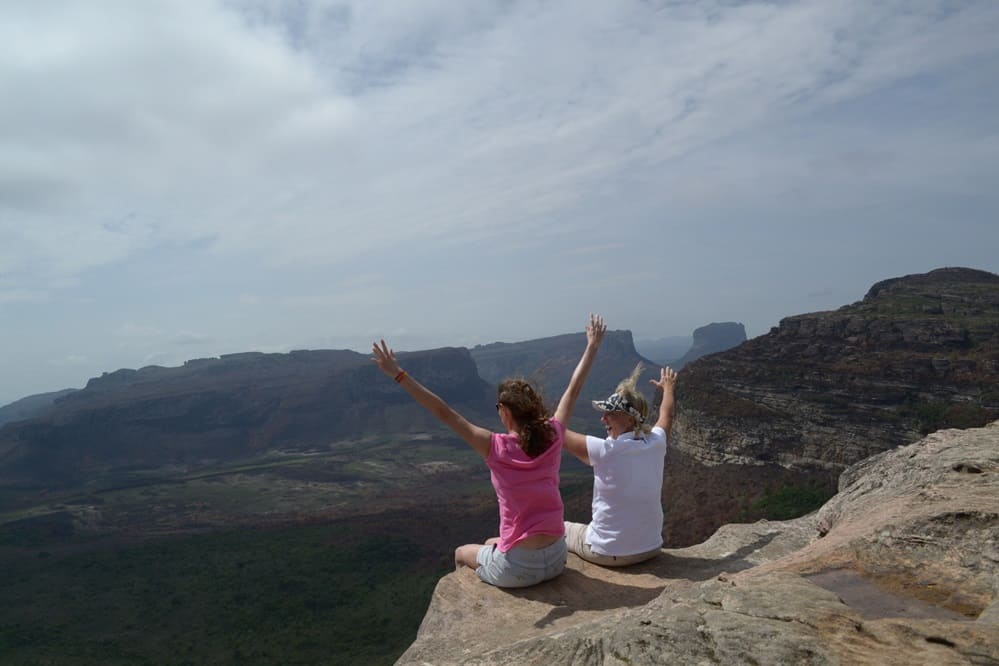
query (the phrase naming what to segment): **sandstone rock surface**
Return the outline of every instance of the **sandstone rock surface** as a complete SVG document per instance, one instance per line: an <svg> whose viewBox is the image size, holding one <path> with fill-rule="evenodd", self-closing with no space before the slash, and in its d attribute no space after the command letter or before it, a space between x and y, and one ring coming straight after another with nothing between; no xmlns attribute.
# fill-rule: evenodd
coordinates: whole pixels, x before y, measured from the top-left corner
<svg viewBox="0 0 999 666"><path fill-rule="evenodd" d="M567 571L556 580L525 590L507 591L487 586L468 568L446 576L438 584L416 641L400 659L399 664L866 664L999 664L999 421L980 429L939 431L913 444L882 453L849 468L841 477L839 493L817 512L791 521L725 525L701 545L666 550L651 562L620 570L599 568L570 555Z"/></svg>

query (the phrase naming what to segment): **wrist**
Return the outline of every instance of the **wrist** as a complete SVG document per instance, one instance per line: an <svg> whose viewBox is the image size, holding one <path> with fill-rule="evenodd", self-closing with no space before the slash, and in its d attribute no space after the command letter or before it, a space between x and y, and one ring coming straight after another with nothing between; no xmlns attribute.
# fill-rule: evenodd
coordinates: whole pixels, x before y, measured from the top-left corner
<svg viewBox="0 0 999 666"><path fill-rule="evenodd" d="M394 375L394 380L398 383L400 383L408 376L405 370L400 369L398 373Z"/></svg>

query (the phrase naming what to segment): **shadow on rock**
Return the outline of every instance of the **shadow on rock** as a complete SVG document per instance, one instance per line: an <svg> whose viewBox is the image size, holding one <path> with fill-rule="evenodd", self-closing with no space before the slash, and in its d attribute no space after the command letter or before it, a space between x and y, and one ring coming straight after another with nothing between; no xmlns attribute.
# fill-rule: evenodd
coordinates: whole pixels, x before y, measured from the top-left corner
<svg viewBox="0 0 999 666"><path fill-rule="evenodd" d="M546 615L533 624L538 628L543 628L562 618L568 617L579 611L603 611L644 605L657 597L665 586L629 585L589 576L580 570L568 566L558 578L543 584L529 588L507 590L510 594L528 600L552 605L553 607Z"/></svg>
<svg viewBox="0 0 999 666"><path fill-rule="evenodd" d="M662 554L650 561L623 569L635 573L647 573L663 578L703 581L723 573L732 573L752 568L757 564L745 558L768 545L778 536L777 531L769 534L762 535L754 541L730 553L726 553L716 558L691 557L675 554L683 551L664 550Z"/></svg>

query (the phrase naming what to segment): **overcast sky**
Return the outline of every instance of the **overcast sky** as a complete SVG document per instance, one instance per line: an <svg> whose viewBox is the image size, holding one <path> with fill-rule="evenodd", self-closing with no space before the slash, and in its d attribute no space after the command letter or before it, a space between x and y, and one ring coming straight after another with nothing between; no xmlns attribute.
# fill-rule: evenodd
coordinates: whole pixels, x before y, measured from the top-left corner
<svg viewBox="0 0 999 666"><path fill-rule="evenodd" d="M82 385L103 372L235 352L325 348L370 349L369 340L382 336L401 350L522 340L580 330L591 310L641 339L683 335L711 321L742 321L751 337L765 333L784 316L831 309L859 300L874 281L946 266L999 269L999 2L647 0L270 2L49 1L0 3L0 405L27 395Z"/></svg>

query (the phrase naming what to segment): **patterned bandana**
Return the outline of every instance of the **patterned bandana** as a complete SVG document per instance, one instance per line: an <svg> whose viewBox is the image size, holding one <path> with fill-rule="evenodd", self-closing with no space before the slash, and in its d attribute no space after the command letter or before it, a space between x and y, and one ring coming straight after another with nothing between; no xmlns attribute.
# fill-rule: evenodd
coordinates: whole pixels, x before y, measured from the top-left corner
<svg viewBox="0 0 999 666"><path fill-rule="evenodd" d="M644 422L644 418L641 414L638 409L634 407L626 397L615 392L605 400L599 401L592 401L593 407L599 411L606 412L622 411L627 413L634 417L639 425Z"/></svg>

